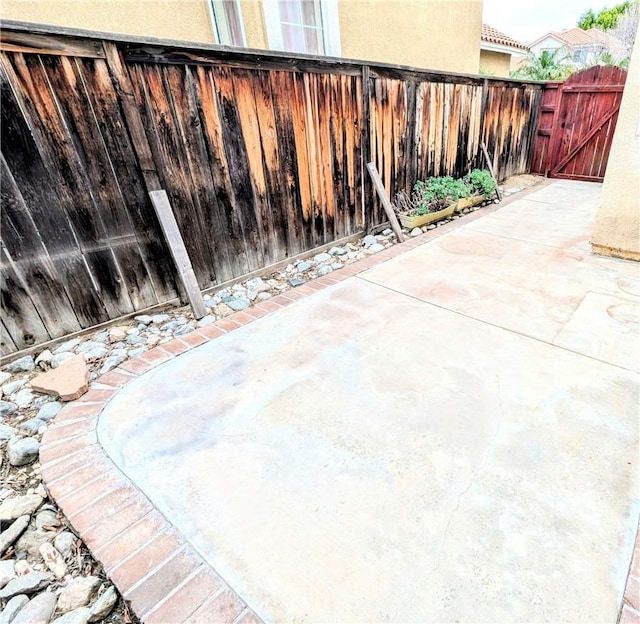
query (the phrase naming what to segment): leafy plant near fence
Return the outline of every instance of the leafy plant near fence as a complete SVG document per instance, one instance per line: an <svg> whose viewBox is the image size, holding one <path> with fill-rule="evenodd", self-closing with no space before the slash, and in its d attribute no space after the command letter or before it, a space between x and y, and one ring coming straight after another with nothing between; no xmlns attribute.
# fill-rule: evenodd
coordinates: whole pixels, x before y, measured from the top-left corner
<svg viewBox="0 0 640 624"><path fill-rule="evenodd" d="M474 195L482 195L487 196L495 192L495 183L489 172L475 168L463 178L457 179L450 176L432 177L424 181L420 180L416 182L410 195L404 191L397 194L394 203L396 212L409 216L420 216L440 211L461 199Z"/></svg>

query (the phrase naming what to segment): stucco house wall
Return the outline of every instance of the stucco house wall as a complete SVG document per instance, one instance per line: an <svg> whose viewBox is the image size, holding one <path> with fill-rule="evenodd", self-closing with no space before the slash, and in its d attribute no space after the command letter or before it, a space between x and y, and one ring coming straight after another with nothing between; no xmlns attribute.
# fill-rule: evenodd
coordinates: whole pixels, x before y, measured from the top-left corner
<svg viewBox="0 0 640 624"><path fill-rule="evenodd" d="M0 19L8 19L108 32L211 43L215 43L215 35L207 6L204 0L182 0L178 3L172 0L0 0Z"/></svg>
<svg viewBox="0 0 640 624"><path fill-rule="evenodd" d="M477 73L479 65L482 18L482 0L391 0L344 0L339 3L342 55L348 58L365 59L439 70L469 73Z"/></svg>
<svg viewBox="0 0 640 624"><path fill-rule="evenodd" d="M333 5L338 20L340 52L341 57L385 62L455 72L478 73L483 0L322 0ZM0 18L118 33L212 43L217 43L208 0L1 0L0 5ZM265 10L265 3L275 0L239 0L248 48L270 49L267 20L270 12Z"/></svg>
<svg viewBox="0 0 640 624"><path fill-rule="evenodd" d="M638 173L640 169L640 28L639 28L626 82L603 185L592 241L593 252L633 260L640 261L640 177Z"/></svg>
<svg viewBox="0 0 640 624"><path fill-rule="evenodd" d="M509 75L511 64L512 55L498 52L480 49L480 61L479 65L481 73L485 73L491 75L506 77ZM523 58L521 55L519 58Z"/></svg>

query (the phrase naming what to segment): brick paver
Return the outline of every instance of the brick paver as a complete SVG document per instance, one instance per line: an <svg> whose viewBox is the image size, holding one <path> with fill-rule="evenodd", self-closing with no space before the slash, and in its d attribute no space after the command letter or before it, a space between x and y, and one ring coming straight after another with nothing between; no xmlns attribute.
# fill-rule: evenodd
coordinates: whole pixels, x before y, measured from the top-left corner
<svg viewBox="0 0 640 624"><path fill-rule="evenodd" d="M109 400L124 386L155 367L207 342L218 338L300 299L344 280L446 233L462 222L467 223L493 211L496 207L467 215L464 219L455 221L308 283L143 353L140 357L126 361L114 370L102 376L92 389L79 400L64 406L44 436L40 452L42 476L46 486L77 532L141 619L146 622L232 622L236 624L258 624L261 620L200 556L175 528L156 510L151 502L118 469L105 454L96 437L97 419ZM640 545L637 541L620 618L623 624L640 623L639 585L640 579Z"/></svg>

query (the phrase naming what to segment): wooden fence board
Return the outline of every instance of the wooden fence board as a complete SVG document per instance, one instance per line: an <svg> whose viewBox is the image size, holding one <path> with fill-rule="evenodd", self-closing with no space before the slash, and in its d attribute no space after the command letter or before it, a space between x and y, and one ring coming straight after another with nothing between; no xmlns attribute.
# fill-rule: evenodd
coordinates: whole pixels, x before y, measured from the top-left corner
<svg viewBox="0 0 640 624"><path fill-rule="evenodd" d="M39 27L30 32L14 24L1 54L2 140L5 221L8 225L2 271L15 293L2 292L12 318L3 325L3 353L23 347L30 340L49 339L185 295L169 256L168 247L148 194L165 188L200 289L210 288L386 222L387 217L364 170L365 163L374 161L389 197L432 175L461 175L480 162L480 144L484 139L497 163L498 178L527 171L533 130L528 122L540 99L540 85L358 62L174 44ZM13 231L28 239L21 256ZM611 142L605 127L592 140Z"/></svg>

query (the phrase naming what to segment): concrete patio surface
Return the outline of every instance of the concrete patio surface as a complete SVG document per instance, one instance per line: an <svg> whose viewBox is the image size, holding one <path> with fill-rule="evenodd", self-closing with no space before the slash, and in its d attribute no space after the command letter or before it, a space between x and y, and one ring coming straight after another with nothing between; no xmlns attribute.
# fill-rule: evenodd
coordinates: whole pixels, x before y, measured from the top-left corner
<svg viewBox="0 0 640 624"><path fill-rule="evenodd" d="M592 255L588 243L601 186L587 183L556 181L487 215L467 223L376 266L169 360L129 382L108 402L97 422L98 439L108 456L261 619L276 622L522 622L615 622L620 608L638 525L638 373L640 369L640 265Z"/></svg>

